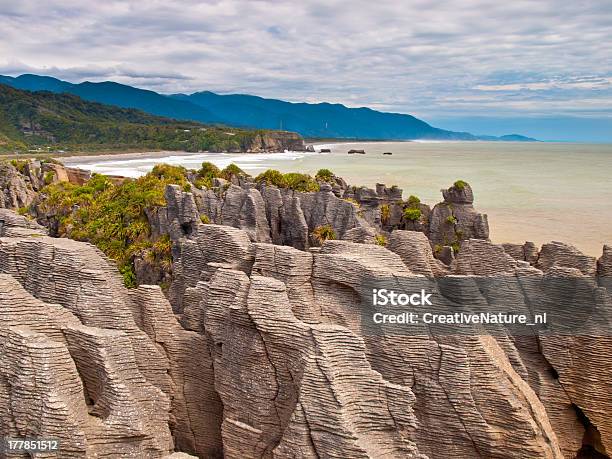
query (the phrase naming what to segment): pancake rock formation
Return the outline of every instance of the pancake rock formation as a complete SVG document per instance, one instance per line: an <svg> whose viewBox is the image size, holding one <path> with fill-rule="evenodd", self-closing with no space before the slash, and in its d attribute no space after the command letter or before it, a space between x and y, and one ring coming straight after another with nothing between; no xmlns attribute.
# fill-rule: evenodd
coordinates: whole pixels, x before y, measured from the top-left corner
<svg viewBox="0 0 612 459"><path fill-rule="evenodd" d="M62 452L44 457L177 457L181 456L242 458L277 457L409 458L476 457L515 458L607 457L612 449L611 358L608 352L612 345L609 332L590 335L518 334L502 325L494 332L474 334L441 334L426 324L416 333L400 334L388 328L373 334L364 324L373 307L369 300L372 287L411 291L424 286L448 305L470 304L476 307L495 302L500 291L481 283L493 277L515 309L527 311L558 296L557 277L582 281L574 299L584 296L595 302L602 318L610 319L612 305L609 292L592 274L609 274L609 249L598 262L559 242L544 248L535 266L509 255L506 249L482 239L467 239L450 267L437 260L423 232L395 230L387 247L340 240L324 242L320 249L306 250L253 240L251 232L225 225L205 224L196 219L197 203L168 196L169 207L163 219L174 239L174 269L177 274L166 299L157 285L126 290L115 268L99 250L86 243L47 237L43 228L11 212L0 212L0 430L5 438L59 438Z"/></svg>
<svg viewBox="0 0 612 459"><path fill-rule="evenodd" d="M36 457L199 458L606 458L612 455L612 248L607 245L598 260L566 244L554 241L538 249L533 243L496 245L489 241L487 217L474 209L472 188L461 180L442 192L444 201L431 208L413 196L404 201L398 187L352 187L336 176L319 184L318 191L304 192L257 183L245 177L215 178L211 188L166 186L163 206L145 209L152 237L166 237L171 245L171 276L154 273L135 261L139 287L127 290L115 264L92 244L49 236L56 234L53 215L37 215L39 223L13 211L41 200L44 185L55 180L81 183L88 174L37 161L5 165L0 177L0 438L57 438L61 450L36 453ZM435 301L415 306L417 313L482 312L500 310L535 317L540 310L550 313L548 327L518 327L502 322L457 331L440 323L418 321L409 328L372 320L378 314L388 314L393 308L373 302L373 292L427 292ZM2 457L29 457L26 453L0 451ZM336 237L317 237L322 226ZM151 285L163 278L168 288Z"/></svg>

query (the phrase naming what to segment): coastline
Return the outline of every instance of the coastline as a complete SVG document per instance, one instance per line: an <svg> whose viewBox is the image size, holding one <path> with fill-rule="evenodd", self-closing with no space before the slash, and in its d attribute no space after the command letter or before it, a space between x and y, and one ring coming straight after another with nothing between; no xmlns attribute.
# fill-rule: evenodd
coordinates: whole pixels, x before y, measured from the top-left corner
<svg viewBox="0 0 612 459"><path fill-rule="evenodd" d="M161 150L157 151L130 152L120 153L85 154L81 153L73 155L53 156L53 159L60 161L67 158L71 161L78 161L84 164L89 164L98 162L102 160L117 159L131 159L154 158L162 158L170 156L184 156L186 157L203 154L196 152L177 151L167 150Z"/></svg>

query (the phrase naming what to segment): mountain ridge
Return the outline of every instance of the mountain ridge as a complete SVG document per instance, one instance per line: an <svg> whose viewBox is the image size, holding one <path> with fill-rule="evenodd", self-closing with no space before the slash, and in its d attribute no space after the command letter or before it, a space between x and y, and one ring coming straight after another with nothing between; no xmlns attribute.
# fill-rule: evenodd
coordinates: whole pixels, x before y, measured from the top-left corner
<svg viewBox="0 0 612 459"><path fill-rule="evenodd" d="M178 121L169 117L162 117L139 110L89 101L71 93L44 91L31 91L15 88L4 84L0 80L0 150L38 150L42 148L69 149L147 148L189 151L220 151L245 152L297 150L305 149L303 140L297 133L262 130L250 130L203 124L192 121Z"/></svg>
<svg viewBox="0 0 612 459"><path fill-rule="evenodd" d="M366 107L352 108L340 104L291 102L244 94L221 95L208 91L201 91L190 94L173 94L167 95L110 81L97 83L93 82L73 83L46 76L25 74L17 77L0 76L0 81L11 86L32 91L45 90L53 92L66 92L77 95L83 99L128 108L135 108L153 114L183 120L223 124L246 128L287 130L296 132L305 137L382 140L413 140L420 139L443 140L493 140L534 141L535 139L517 135L507 139L491 136L478 136L465 132L451 131L437 128L409 114L381 112Z"/></svg>

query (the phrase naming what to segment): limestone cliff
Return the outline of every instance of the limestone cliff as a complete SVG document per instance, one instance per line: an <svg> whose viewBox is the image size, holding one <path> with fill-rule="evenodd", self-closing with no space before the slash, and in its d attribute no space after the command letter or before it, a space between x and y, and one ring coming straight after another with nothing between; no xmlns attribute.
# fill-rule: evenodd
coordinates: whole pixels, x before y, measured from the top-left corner
<svg viewBox="0 0 612 459"><path fill-rule="evenodd" d="M612 267L610 246L598 261L563 243L553 242L538 250L530 244L500 246L489 242L486 218L474 211L472 190L458 183L443 193L444 202L427 212L421 203L401 201L401 192L380 186L377 190L355 189L342 184L322 184L320 191L302 192L236 180L204 190L167 186L164 206L146 211L153 232L171 237L173 280L166 297L158 286L146 285L126 290L115 265L91 244L46 236L45 228L4 208L0 213L0 437L52 437L60 439L62 452L43 457L165 457L182 452L200 457L255 458L564 458L609 457L612 450L611 348L612 302L609 279ZM521 329L502 324L465 333L451 333L441 326L422 323L407 334L387 323L373 328L370 317L379 310L371 301L373 288L415 292L422 288L433 294L440 310L484 311L496 307L532 315L541 308L555 314L550 328ZM444 263L436 257L436 237L444 245L445 223L452 224L452 237L462 237L460 250ZM320 225L330 225L341 239L316 241L311 234ZM420 210L419 221L404 218L405 209ZM388 236L386 247L372 243L382 232ZM391 216L395 205L400 214L394 224ZM420 229L401 229L419 223Z"/></svg>

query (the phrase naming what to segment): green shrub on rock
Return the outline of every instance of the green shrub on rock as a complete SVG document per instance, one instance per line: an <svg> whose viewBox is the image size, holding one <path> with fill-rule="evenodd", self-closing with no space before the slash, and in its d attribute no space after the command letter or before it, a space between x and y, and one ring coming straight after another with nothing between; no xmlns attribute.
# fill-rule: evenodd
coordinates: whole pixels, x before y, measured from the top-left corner
<svg viewBox="0 0 612 459"><path fill-rule="evenodd" d="M123 276L126 286L131 287L135 286L135 276L133 266L134 257L151 250L156 254L156 260L163 261L167 265L171 260L168 250L165 257L160 252L165 252L168 247L168 242L158 244L159 239L155 240L151 237L151 229L144 210L166 205L164 194L167 185L174 184L184 187L188 182L185 177L186 171L181 167L161 165L150 173L137 179L128 179L120 184L113 184L105 175L93 174L90 180L82 185L78 185L62 182L46 186L41 192L45 198L40 204L40 211L57 220L57 236L90 242L95 245L110 258L116 261Z"/></svg>
<svg viewBox="0 0 612 459"><path fill-rule="evenodd" d="M219 168L217 166L210 162L203 162L200 169L196 172L199 177L219 177L221 172Z"/></svg>
<svg viewBox="0 0 612 459"><path fill-rule="evenodd" d="M405 208L403 214L404 218L411 221L416 221L420 219L422 215L421 209L417 208Z"/></svg>
<svg viewBox="0 0 612 459"><path fill-rule="evenodd" d="M54 181L55 177L55 172L51 171L48 171L44 176L44 184L47 185L51 184Z"/></svg>
<svg viewBox="0 0 612 459"><path fill-rule="evenodd" d="M456 181L455 181L453 186L457 189L459 190L463 190L468 184L468 183L462 180L458 180Z"/></svg>
<svg viewBox="0 0 612 459"><path fill-rule="evenodd" d="M301 173L288 173L284 175L284 179L287 188L297 191L306 192L320 191L320 186L310 175Z"/></svg>
<svg viewBox="0 0 612 459"><path fill-rule="evenodd" d="M258 183L263 183L281 188L287 188L297 191L306 192L317 191L320 189L319 185L310 175L301 173L289 173L285 174L273 169L269 169L257 176L254 180Z"/></svg>
<svg viewBox="0 0 612 459"><path fill-rule="evenodd" d="M186 181L187 170L181 166L176 166L165 164L158 164L152 169L151 174L156 177L179 185L185 185Z"/></svg>
<svg viewBox="0 0 612 459"><path fill-rule="evenodd" d="M417 196L411 195L406 202L408 206L409 207L413 208L417 208L420 204L421 201L420 200Z"/></svg>
<svg viewBox="0 0 612 459"><path fill-rule="evenodd" d="M387 238L383 235L380 234L375 236L375 243L378 245L383 246L383 247L387 245Z"/></svg>
<svg viewBox="0 0 612 459"><path fill-rule="evenodd" d="M212 188L213 183L213 179L221 176L221 171L218 167L213 164L209 162L203 162L200 169L196 173L196 178L194 181L194 185L198 188L202 189L207 188Z"/></svg>
<svg viewBox="0 0 612 459"><path fill-rule="evenodd" d="M324 168L318 171L315 176L315 180L331 183L333 183L335 177L332 171L328 169Z"/></svg>
<svg viewBox="0 0 612 459"><path fill-rule="evenodd" d="M268 185L273 185L282 188L286 187L286 182L284 177L282 173L277 170L272 169L268 169L258 175L254 180L258 183L264 183Z"/></svg>
<svg viewBox="0 0 612 459"><path fill-rule="evenodd" d="M386 224L389 222L391 210L389 204L382 204L380 208L381 216L381 220L382 224Z"/></svg>
<svg viewBox="0 0 612 459"><path fill-rule="evenodd" d="M323 225L315 228L311 234L314 239L320 244L327 240L335 240L337 237L335 232L330 225Z"/></svg>
<svg viewBox="0 0 612 459"><path fill-rule="evenodd" d="M234 176L238 177L239 176L249 176L242 169L235 164L231 163L221 171L220 172L218 176L226 180L231 180Z"/></svg>

